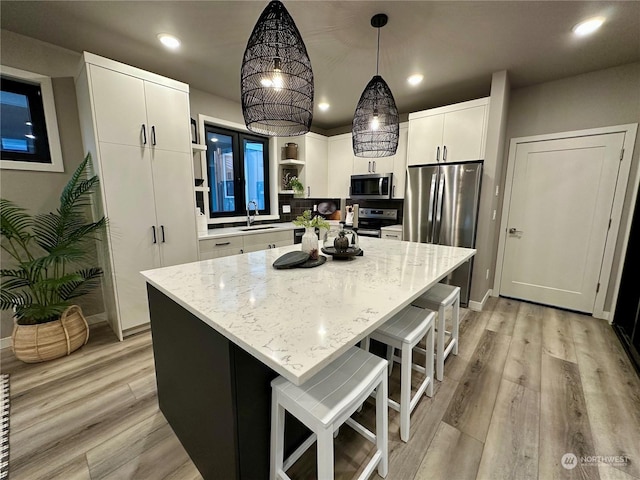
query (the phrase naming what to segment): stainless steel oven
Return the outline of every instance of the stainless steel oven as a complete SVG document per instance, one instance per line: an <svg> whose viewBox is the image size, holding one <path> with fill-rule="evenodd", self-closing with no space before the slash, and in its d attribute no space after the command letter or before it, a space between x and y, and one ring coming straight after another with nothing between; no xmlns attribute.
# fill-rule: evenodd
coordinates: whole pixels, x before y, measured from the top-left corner
<svg viewBox="0 0 640 480"><path fill-rule="evenodd" d="M376 174L354 175L351 176L350 190L350 198L353 199L363 200L370 199L391 199L392 183L392 176L391 172L386 174Z"/></svg>
<svg viewBox="0 0 640 480"><path fill-rule="evenodd" d="M358 223L357 232L358 236L363 236L381 238L381 228L387 226L398 224L398 211L395 209L386 209L360 208L358 212Z"/></svg>

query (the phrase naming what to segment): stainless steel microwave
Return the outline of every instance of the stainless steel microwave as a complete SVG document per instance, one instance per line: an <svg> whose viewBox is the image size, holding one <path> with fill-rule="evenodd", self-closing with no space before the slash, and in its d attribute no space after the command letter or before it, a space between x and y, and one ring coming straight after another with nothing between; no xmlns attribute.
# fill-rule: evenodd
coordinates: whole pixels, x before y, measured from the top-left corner
<svg viewBox="0 0 640 480"><path fill-rule="evenodd" d="M386 174L375 174L353 175L351 177L350 188L350 198L362 200L367 199L391 199L392 183L392 176L391 172Z"/></svg>

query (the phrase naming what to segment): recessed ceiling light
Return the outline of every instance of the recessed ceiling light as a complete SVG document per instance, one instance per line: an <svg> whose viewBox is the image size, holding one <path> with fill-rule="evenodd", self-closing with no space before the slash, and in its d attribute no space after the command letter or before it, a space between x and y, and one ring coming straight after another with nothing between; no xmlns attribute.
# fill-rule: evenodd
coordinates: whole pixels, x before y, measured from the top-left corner
<svg viewBox="0 0 640 480"><path fill-rule="evenodd" d="M168 48L173 49L177 49L180 45L180 40L176 37L172 35L164 33L162 33L157 36L159 40L162 44Z"/></svg>
<svg viewBox="0 0 640 480"><path fill-rule="evenodd" d="M322 111L325 111L329 109L330 105L331 104L324 102L322 102L318 104L318 108Z"/></svg>
<svg viewBox="0 0 640 480"><path fill-rule="evenodd" d="M604 23L605 19L604 17L593 17L578 24L574 26L572 30L575 34L579 36L583 36L588 35L594 32Z"/></svg>
<svg viewBox="0 0 640 480"><path fill-rule="evenodd" d="M422 74L413 74L407 78L408 83L415 86L422 82L423 78L424 78Z"/></svg>

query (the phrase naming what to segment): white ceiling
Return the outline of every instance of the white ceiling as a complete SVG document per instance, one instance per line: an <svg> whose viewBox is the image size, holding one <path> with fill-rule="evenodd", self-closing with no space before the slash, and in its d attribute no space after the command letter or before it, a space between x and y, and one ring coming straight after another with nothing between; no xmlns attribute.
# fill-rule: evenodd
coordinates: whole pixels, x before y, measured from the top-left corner
<svg viewBox="0 0 640 480"><path fill-rule="evenodd" d="M640 60L640 1L316 1L284 0L285 4L301 32L312 63L315 79L315 104L325 100L332 105L326 113L315 108L313 126L325 130L350 124L360 94L375 72L377 30L370 26L370 18L377 13L387 13L390 22L381 30L380 73L392 89L400 112L404 113L489 95L492 72L508 69L513 88L521 87ZM239 80L241 60L249 35L267 1L0 1L1 28L80 52L85 50L189 83L193 87L238 102L240 98ZM608 21L592 37L576 38L571 32L572 25L595 14L605 16ZM178 52L168 51L158 43L156 35L161 32L173 33L183 41ZM422 73L425 80L417 87L408 86L406 76L416 72Z"/></svg>

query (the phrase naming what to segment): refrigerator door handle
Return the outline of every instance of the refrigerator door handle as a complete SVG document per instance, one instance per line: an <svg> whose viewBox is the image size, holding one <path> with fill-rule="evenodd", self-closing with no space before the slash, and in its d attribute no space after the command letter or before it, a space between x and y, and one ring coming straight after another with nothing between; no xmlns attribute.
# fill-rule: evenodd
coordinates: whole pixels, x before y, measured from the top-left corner
<svg viewBox="0 0 640 480"><path fill-rule="evenodd" d="M433 237L434 215L435 206L436 202L436 190L437 174L433 174L431 180L430 190L430 194L429 198L431 199L428 212L428 226L431 228L428 228L426 242L428 243L432 243Z"/></svg>
<svg viewBox="0 0 640 480"><path fill-rule="evenodd" d="M443 205L444 197L445 179L444 175L442 175L439 182L437 200L437 210L435 223L434 228L434 234L433 243L439 244L441 228L441 220Z"/></svg>

